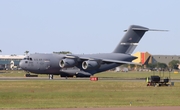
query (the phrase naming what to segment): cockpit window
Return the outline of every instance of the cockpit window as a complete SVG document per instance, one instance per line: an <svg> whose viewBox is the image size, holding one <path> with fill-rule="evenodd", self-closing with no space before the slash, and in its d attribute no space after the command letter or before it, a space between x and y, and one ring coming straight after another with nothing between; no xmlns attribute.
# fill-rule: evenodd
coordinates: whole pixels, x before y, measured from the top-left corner
<svg viewBox="0 0 180 110"><path fill-rule="evenodd" d="M32 58L26 57L25 56L24 60L31 60L32 62Z"/></svg>

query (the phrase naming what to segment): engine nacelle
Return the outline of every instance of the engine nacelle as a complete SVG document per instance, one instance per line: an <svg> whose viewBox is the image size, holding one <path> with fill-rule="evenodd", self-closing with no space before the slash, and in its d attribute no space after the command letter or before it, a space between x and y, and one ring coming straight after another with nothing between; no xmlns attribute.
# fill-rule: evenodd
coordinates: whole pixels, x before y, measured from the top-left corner
<svg viewBox="0 0 180 110"><path fill-rule="evenodd" d="M96 69L100 67L100 65L97 61L93 61L89 60L88 61L84 61L82 64L82 68L85 70Z"/></svg>
<svg viewBox="0 0 180 110"><path fill-rule="evenodd" d="M73 59L68 58L60 60L59 65L62 69L63 68L74 67L77 63L76 59Z"/></svg>

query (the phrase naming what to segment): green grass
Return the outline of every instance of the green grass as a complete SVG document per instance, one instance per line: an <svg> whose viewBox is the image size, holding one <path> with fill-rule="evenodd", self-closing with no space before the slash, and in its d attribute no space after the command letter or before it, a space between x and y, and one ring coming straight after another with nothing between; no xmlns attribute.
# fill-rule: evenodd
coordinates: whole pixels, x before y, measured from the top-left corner
<svg viewBox="0 0 180 110"><path fill-rule="evenodd" d="M15 71L7 70L9 71L4 70L0 70L0 77L24 77L26 73L25 71L19 70L21 71L13 70ZM48 77L48 75L46 74L38 74L38 77ZM55 77L60 77L57 75L55 75ZM31 74L33 74L32 72Z"/></svg>
<svg viewBox="0 0 180 110"><path fill-rule="evenodd" d="M158 75L162 77L169 77L169 75L171 79L180 79L180 73L176 73L176 74L172 72L168 73L170 72L138 72L134 71L124 72L115 72L107 71L109 72L104 72L96 74L95 75L95 76L100 77L110 77L125 78L143 78L150 77L152 75Z"/></svg>
<svg viewBox="0 0 180 110"><path fill-rule="evenodd" d="M131 101L132 106L178 106L180 102L180 83L178 82L175 83L175 86L171 87L147 87L145 82L133 82L111 81L82 81L54 80L44 80L40 81L34 80L28 81L0 81L0 108L75 108L110 107L120 107L129 106Z"/></svg>
<svg viewBox="0 0 180 110"><path fill-rule="evenodd" d="M39 80L17 81L8 81L0 81L0 108L76 108L105 107L118 107L129 106L131 102L133 106L178 106L180 102L180 82L175 82L175 87L146 87L146 82L133 82L111 81L102 81L100 80L96 82L87 80L80 81L70 80L45 80L37 81ZM163 72L126 72L128 73L122 72L112 72L108 72L100 73L94 76L101 77L106 77L129 78L143 78L148 77L152 75L159 75L163 76ZM24 71L1 71L0 77L24 77L25 73ZM170 73L171 79L180 79L180 74ZM164 75L165 77L169 77L169 72L165 72ZM49 77L46 75L39 75L39 77ZM58 75L54 78L59 77Z"/></svg>

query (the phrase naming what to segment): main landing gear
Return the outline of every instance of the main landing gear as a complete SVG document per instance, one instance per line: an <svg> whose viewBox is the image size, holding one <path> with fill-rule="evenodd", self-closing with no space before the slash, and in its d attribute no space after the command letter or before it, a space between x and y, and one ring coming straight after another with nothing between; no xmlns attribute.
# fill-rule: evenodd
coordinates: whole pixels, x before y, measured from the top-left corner
<svg viewBox="0 0 180 110"><path fill-rule="evenodd" d="M53 78L53 74L49 74L49 79L52 80Z"/></svg>

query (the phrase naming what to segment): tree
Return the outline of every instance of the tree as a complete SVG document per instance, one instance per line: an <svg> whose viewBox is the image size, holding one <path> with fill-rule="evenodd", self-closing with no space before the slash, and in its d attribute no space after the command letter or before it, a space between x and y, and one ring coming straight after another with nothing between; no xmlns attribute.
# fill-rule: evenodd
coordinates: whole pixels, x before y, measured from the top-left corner
<svg viewBox="0 0 180 110"><path fill-rule="evenodd" d="M168 66L164 63L157 63L157 67L162 68L166 68Z"/></svg>
<svg viewBox="0 0 180 110"><path fill-rule="evenodd" d="M71 52L67 51L62 51L58 52L52 52L55 54L73 54Z"/></svg>
<svg viewBox="0 0 180 110"><path fill-rule="evenodd" d="M169 68L174 69L179 69L177 68L178 66L178 65L180 62L179 60L171 60L173 61L169 62Z"/></svg>
<svg viewBox="0 0 180 110"><path fill-rule="evenodd" d="M161 69L162 70L167 69L168 66L164 63L157 63L157 68Z"/></svg>
<svg viewBox="0 0 180 110"><path fill-rule="evenodd" d="M164 70L168 68L167 64L158 62L159 63L153 64L151 63L146 65L147 68L151 70L153 70L158 69L158 70L161 69L159 70Z"/></svg>
<svg viewBox="0 0 180 110"><path fill-rule="evenodd" d="M25 51L25 53L24 51L25 55L28 55L29 51Z"/></svg>
<svg viewBox="0 0 180 110"><path fill-rule="evenodd" d="M130 64L129 66L131 70L134 70L136 66L135 64Z"/></svg>
<svg viewBox="0 0 180 110"><path fill-rule="evenodd" d="M154 70L155 67L157 67L157 64L155 64L149 63L151 64L147 64L146 67L151 70Z"/></svg>
<svg viewBox="0 0 180 110"><path fill-rule="evenodd" d="M128 68L129 64L124 64L121 66L126 67Z"/></svg>
<svg viewBox="0 0 180 110"><path fill-rule="evenodd" d="M143 65L136 65L136 70L139 70L143 68Z"/></svg>

